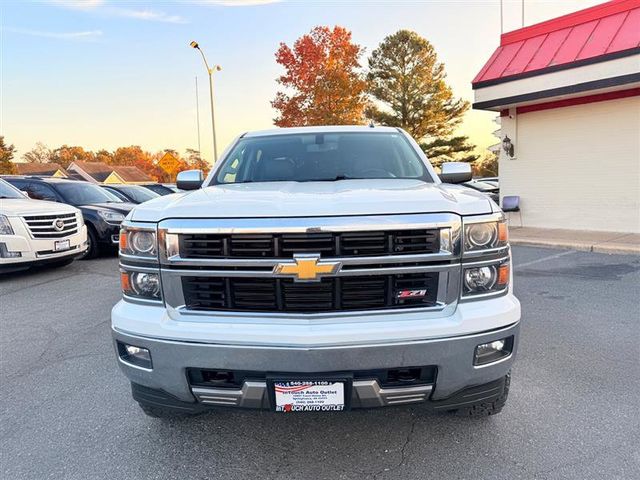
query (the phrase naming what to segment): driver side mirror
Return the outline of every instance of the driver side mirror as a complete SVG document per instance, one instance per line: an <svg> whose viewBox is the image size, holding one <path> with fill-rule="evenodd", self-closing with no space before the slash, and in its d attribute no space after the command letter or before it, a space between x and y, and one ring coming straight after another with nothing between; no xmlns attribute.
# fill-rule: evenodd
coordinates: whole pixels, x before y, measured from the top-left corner
<svg viewBox="0 0 640 480"><path fill-rule="evenodd" d="M461 162L448 162L441 165L441 172L439 176L442 182L454 184L463 183L472 180L472 171L469 163Z"/></svg>
<svg viewBox="0 0 640 480"><path fill-rule="evenodd" d="M178 189L185 190L194 190L198 189L202 186L204 179L202 170L186 170L178 173L177 178L176 185Z"/></svg>

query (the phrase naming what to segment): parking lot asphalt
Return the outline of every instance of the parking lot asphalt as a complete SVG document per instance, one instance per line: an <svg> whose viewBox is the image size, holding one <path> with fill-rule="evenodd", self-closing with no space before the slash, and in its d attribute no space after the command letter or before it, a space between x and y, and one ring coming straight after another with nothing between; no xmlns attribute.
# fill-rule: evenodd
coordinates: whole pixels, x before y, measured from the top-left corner
<svg viewBox="0 0 640 480"><path fill-rule="evenodd" d="M302 414L283 416L268 412L221 410L186 420L161 421L144 416L130 396L128 383L117 367L110 337L110 310L120 297L115 257L75 263L65 268L1 276L0 281L0 477L7 479L207 479L216 478L305 479L397 478L478 479L640 479L640 257L520 247L514 247L515 290L522 303L523 326L519 356L514 367L510 398L502 414L478 421L427 413L418 407L352 411L345 414Z"/></svg>

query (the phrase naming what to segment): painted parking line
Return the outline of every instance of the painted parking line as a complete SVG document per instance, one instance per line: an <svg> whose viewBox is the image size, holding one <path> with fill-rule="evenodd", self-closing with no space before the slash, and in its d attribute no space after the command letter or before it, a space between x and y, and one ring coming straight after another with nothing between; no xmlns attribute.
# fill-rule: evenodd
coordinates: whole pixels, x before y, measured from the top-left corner
<svg viewBox="0 0 640 480"><path fill-rule="evenodd" d="M565 256L566 255L577 253L577 251L573 250L565 251L555 254L546 256L538 259L523 263L514 265L514 268L518 268L525 267L536 264L544 262L550 260Z"/></svg>

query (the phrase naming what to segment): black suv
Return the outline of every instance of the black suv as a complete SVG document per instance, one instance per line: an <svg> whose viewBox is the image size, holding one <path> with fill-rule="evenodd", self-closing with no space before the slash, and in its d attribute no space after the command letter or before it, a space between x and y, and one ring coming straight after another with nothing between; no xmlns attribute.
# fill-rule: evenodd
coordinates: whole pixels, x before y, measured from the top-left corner
<svg viewBox="0 0 640 480"><path fill-rule="evenodd" d="M101 187L120 198L123 201L138 204L160 197L160 195L151 190L139 185L119 184L109 184L107 185L101 185Z"/></svg>
<svg viewBox="0 0 640 480"><path fill-rule="evenodd" d="M120 224L129 211L136 206L131 203L123 202L111 193L89 182L48 177L24 176L3 176L5 180L19 189L26 192L30 198L52 201L73 205L82 211L87 230L87 241L89 246L85 254L82 258L86 259L95 257L101 249L116 250L118 245Z"/></svg>

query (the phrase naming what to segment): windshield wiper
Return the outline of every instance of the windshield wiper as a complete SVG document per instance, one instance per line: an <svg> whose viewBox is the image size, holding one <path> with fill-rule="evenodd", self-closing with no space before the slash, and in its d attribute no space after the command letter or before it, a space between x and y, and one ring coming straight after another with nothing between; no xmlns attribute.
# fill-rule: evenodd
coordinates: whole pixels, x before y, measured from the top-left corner
<svg viewBox="0 0 640 480"><path fill-rule="evenodd" d="M357 179L357 178L344 175L337 175L337 176L329 178L322 178L316 179L312 178L307 180L302 180L305 182L329 182L347 180Z"/></svg>

